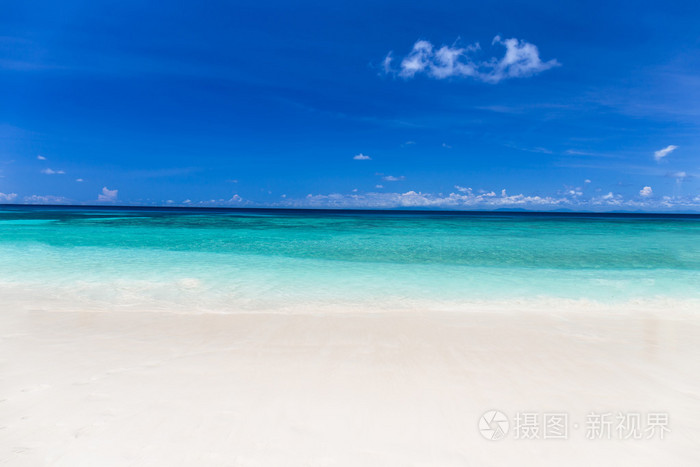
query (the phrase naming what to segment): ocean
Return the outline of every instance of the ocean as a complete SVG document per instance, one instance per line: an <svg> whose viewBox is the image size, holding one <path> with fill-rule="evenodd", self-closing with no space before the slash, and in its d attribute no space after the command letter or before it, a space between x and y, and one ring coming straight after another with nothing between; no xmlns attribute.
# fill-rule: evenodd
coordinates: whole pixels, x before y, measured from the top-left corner
<svg viewBox="0 0 700 467"><path fill-rule="evenodd" d="M599 308L612 311L668 307L700 312L700 215L595 214L479 212L340 211L1 206L0 213L0 306L28 309L156 311L185 313L385 311L436 310L492 311L537 308L546 311Z"/></svg>

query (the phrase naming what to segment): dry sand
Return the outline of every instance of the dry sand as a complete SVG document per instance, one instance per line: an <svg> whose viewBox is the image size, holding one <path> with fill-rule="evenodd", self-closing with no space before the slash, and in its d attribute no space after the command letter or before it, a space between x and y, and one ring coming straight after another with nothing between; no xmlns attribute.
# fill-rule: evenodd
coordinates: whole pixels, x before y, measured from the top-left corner
<svg viewBox="0 0 700 467"><path fill-rule="evenodd" d="M700 466L700 321L691 315L665 310L616 315L567 312L522 312L482 313L436 312L297 314L185 314L122 312L64 312L24 311L0 305L0 462L11 466L210 465L263 466L639 465ZM513 431L502 441L487 441L478 430L478 418L489 409L500 409L512 419L517 412L567 412L570 432L565 440L515 440ZM585 439L587 414L619 411L629 413L668 413L670 431L664 440Z"/></svg>

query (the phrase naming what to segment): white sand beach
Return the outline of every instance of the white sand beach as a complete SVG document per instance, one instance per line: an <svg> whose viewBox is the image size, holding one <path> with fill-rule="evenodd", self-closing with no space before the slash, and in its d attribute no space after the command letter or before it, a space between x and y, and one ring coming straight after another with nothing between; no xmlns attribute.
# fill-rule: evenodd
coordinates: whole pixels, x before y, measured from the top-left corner
<svg viewBox="0 0 700 467"><path fill-rule="evenodd" d="M597 313L513 311L497 313L430 312L299 314L182 314L131 312L68 312L28 311L3 305L0 316L0 463L13 466L210 465L265 466L664 465L698 465L700 458L700 321L691 315L670 310L613 315ZM666 413L669 417L665 439L586 439L586 417L590 413ZM526 412L569 414L568 439L515 439L514 415ZM478 430L479 417L490 409L498 409L510 418L511 433L500 441L486 440Z"/></svg>

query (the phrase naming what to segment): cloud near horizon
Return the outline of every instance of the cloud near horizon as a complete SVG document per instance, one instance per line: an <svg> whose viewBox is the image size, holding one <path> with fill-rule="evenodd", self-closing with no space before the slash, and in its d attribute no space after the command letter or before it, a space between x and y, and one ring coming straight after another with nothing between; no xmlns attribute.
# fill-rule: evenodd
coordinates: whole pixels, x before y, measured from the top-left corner
<svg viewBox="0 0 700 467"><path fill-rule="evenodd" d="M480 81L494 84L509 78L527 77L561 65L555 58L544 62L540 58L538 49L534 44L514 38L504 39L497 35L493 40L491 44L499 44L505 47L505 53L501 58L494 57L484 60L477 60L472 56L482 49L478 42L464 47L443 45L438 49L428 40L419 40L414 44L412 50L400 61L397 69L392 66L394 61L393 52L389 52L383 60L383 69L385 74L395 74L406 79L414 78L417 74L424 74L435 79L444 79L454 77L469 77Z"/></svg>
<svg viewBox="0 0 700 467"><path fill-rule="evenodd" d="M579 192L567 192L558 196L544 196L519 194L509 195L504 188L498 194L494 191L475 194L471 188L456 186L457 191L447 195L418 192L412 190L405 192L376 192L345 194L340 193L320 194L310 194L301 199L283 199L278 206L301 208L352 208L388 209L397 208L475 210L511 209L548 210L560 209L604 211L609 210L628 210L649 209L662 210L685 209L700 210L700 195L685 197L672 197L666 196L656 199L651 198L651 187L645 187L639 192L643 199L625 199L622 195L611 192L584 199ZM649 192L648 196L641 194Z"/></svg>
<svg viewBox="0 0 700 467"><path fill-rule="evenodd" d="M0 192L0 202L10 202L16 199L18 194L14 193L4 193Z"/></svg>
<svg viewBox="0 0 700 467"><path fill-rule="evenodd" d="M111 202L116 201L118 194L118 189L110 190L105 186L102 190L100 194L98 194L98 201L103 202Z"/></svg>
<svg viewBox="0 0 700 467"><path fill-rule="evenodd" d="M371 160L371 157L363 154L364 153L359 153L352 158L355 160Z"/></svg>
<svg viewBox="0 0 700 467"><path fill-rule="evenodd" d="M62 196L50 195L36 195L26 196L23 198L24 204L70 204L71 200L67 198Z"/></svg>
<svg viewBox="0 0 700 467"><path fill-rule="evenodd" d="M645 186L639 191L637 196L627 198L621 194L610 192L585 198L579 190L566 190L557 195L549 196L519 194L509 195L506 189L488 191L482 190L475 192L472 188L455 185L456 191L445 195L441 193L429 193L411 190L404 192L383 192L310 194L302 198L293 198L282 195L276 204L261 204L249 201L236 194L229 199L214 199L202 201L185 200L181 203L167 203L165 204L209 207L224 206L268 207L319 209L407 209L490 210L508 209L538 211L547 211L558 210L603 212L607 211L644 210L653 210L658 212L683 210L700 212L700 195L672 196L654 196L651 186ZM22 198L23 204L72 204L71 200L62 196L46 195L33 195ZM118 189L110 190L105 186L97 199L102 202L110 202L117 201ZM18 198L15 193L0 193L0 202L10 202ZM128 203L134 205L145 205L138 203ZM383 188L380 184L375 188ZM159 205L155 203L146 205Z"/></svg>

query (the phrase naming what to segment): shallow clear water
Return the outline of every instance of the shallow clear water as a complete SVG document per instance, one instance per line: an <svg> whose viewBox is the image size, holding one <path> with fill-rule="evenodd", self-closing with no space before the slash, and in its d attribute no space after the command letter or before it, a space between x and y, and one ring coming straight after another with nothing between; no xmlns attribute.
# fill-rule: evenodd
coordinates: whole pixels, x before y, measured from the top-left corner
<svg viewBox="0 0 700 467"><path fill-rule="evenodd" d="M220 311L277 307L310 303L381 303L384 308L403 304L448 301L455 307L463 303L541 298L584 300L608 303L661 298L700 300L700 217L614 217L510 214L506 213L447 213L329 212L88 209L1 207L0 212L0 294L20 290L33 291L46 300L71 300L93 307L126 305Z"/></svg>

